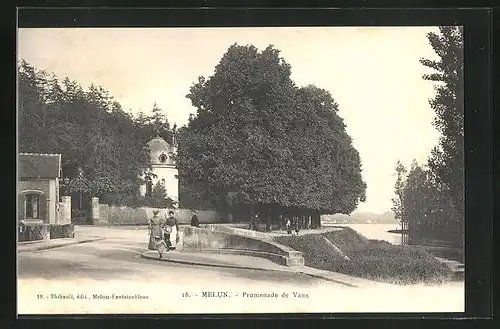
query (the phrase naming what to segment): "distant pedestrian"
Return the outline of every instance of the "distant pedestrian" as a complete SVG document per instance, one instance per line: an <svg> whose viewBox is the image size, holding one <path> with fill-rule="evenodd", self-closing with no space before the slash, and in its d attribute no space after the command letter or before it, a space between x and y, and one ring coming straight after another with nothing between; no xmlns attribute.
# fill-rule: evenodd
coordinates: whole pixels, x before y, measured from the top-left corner
<svg viewBox="0 0 500 329"><path fill-rule="evenodd" d="M286 224L287 235L288 234L292 234L292 227L290 219L288 217Z"/></svg>
<svg viewBox="0 0 500 329"><path fill-rule="evenodd" d="M293 222L295 222L294 225L295 223L294 227L295 225L295 235L298 235L299 233L299 220L297 219Z"/></svg>
<svg viewBox="0 0 500 329"><path fill-rule="evenodd" d="M176 249L176 245L179 241L179 230L177 220L174 216L174 212L173 211L169 211L169 215L166 221L164 228L165 232L164 233L164 237L167 247L172 250Z"/></svg>
<svg viewBox="0 0 500 329"><path fill-rule="evenodd" d="M163 238L163 232L162 228L164 223L159 215L159 210L153 210L153 217L149 221L149 231L150 237L149 242L148 249L153 250L157 250L160 258L162 259L163 253L167 251L165 242Z"/></svg>
<svg viewBox="0 0 500 329"><path fill-rule="evenodd" d="M191 226L195 227L199 227L199 222L198 218L196 214L196 210L191 211L193 212L193 216L191 218Z"/></svg>
<svg viewBox="0 0 500 329"><path fill-rule="evenodd" d="M253 230L258 231L259 231L260 226L260 222L259 218L260 219L258 214L255 214L254 216L253 227L254 225Z"/></svg>

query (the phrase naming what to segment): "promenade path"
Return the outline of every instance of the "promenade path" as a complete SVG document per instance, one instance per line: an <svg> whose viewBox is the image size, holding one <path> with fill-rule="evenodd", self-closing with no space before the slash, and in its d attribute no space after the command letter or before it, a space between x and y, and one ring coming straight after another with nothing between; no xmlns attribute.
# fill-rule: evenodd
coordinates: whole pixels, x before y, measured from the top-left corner
<svg viewBox="0 0 500 329"><path fill-rule="evenodd" d="M18 314L69 314L110 313L114 314L133 313L139 314L198 313L250 313L317 312L325 313L342 312L390 312L461 311L463 307L463 287L457 284L444 287L402 287L379 285L367 288L354 288L301 273L202 266L156 261L140 257L147 249L148 236L146 227L98 227L76 226L75 237L82 240L102 239L83 243L36 251L20 245L18 253ZM438 305L432 302L436 296L440 296ZM386 302L381 302L380 296L384 296ZM398 304L397 300L406 300Z"/></svg>

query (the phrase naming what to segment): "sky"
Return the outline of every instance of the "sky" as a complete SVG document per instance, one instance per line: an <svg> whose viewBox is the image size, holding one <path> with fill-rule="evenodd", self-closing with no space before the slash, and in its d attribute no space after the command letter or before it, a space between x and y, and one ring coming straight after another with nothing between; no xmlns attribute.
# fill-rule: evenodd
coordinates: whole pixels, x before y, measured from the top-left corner
<svg viewBox="0 0 500 329"><path fill-rule="evenodd" d="M235 43L242 45L252 44L261 50L271 44L281 51L280 55L291 65L293 79L299 87L311 84L329 91L339 106L339 114L344 120L348 132L362 160L363 178L367 185L367 201L359 205L356 212L383 213L391 209L395 181L394 168L398 159L408 166L413 159L424 164L431 150L438 142L439 134L431 124L435 115L428 102L434 95L433 82L422 80L422 75L430 71L419 63L420 58L436 59L436 55L425 36L437 27L274 27L267 28L43 28L18 30L18 56L36 67L53 73L61 79L68 77L86 87L93 83L106 89L127 111L150 113L155 102L166 113L171 124L176 123L178 127L186 124L190 113L196 113L186 95L199 76L209 77L230 45Z"/></svg>

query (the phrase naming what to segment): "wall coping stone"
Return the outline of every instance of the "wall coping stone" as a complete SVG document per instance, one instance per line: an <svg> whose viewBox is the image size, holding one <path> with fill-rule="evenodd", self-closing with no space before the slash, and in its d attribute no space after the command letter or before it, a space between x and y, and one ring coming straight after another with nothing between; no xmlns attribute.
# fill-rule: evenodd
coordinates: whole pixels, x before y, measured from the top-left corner
<svg viewBox="0 0 500 329"><path fill-rule="evenodd" d="M195 227L187 226L183 228L184 237L183 242L190 241L189 237L196 236L198 243L200 236L203 235L212 240L210 243L210 247L202 246L201 241L199 247L195 247L194 249L200 249L200 251L212 249L226 250L229 249L235 250L256 251L255 256L265 256L265 258L270 258L269 254L285 257L287 266L300 265L304 265L304 260L302 252L293 249L287 246L278 243L268 238L263 239L253 236L248 236L220 230L214 225L208 225L208 228L202 227ZM232 236L237 238L240 245L234 246L228 245L230 246L216 247L217 243L226 238L230 241ZM244 247L245 240L256 242L256 246L263 245L263 250L258 250ZM185 245L184 249L193 249L193 247ZM210 236L211 232L219 237ZM267 245L270 249L264 249ZM277 257L270 257L272 258L277 259Z"/></svg>

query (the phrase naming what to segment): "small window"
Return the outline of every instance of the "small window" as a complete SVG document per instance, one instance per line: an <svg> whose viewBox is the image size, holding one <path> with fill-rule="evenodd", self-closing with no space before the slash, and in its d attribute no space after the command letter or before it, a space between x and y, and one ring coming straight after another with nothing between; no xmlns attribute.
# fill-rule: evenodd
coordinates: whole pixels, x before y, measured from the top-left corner
<svg viewBox="0 0 500 329"><path fill-rule="evenodd" d="M159 158L160 163L166 163L167 161L167 156L165 154L161 154Z"/></svg>
<svg viewBox="0 0 500 329"><path fill-rule="evenodd" d="M161 182L162 186L165 187L165 179L162 179Z"/></svg>
<svg viewBox="0 0 500 329"><path fill-rule="evenodd" d="M37 219L39 216L39 195L35 194L29 194L27 195L26 196L26 203L25 216L26 218Z"/></svg>

